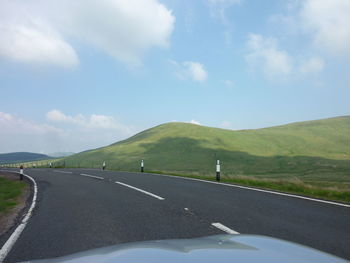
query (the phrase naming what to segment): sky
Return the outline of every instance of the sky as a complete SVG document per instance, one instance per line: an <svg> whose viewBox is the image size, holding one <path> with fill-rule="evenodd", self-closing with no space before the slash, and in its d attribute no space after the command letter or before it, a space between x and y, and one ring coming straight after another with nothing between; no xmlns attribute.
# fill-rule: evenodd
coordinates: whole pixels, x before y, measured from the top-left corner
<svg viewBox="0 0 350 263"><path fill-rule="evenodd" d="M60 152L77 152L110 144L129 137L141 131L163 123L178 121L235 130L268 127L292 122L326 118L350 114L350 0L167 0L0 0L0 153L22 151L45 153Z"/></svg>

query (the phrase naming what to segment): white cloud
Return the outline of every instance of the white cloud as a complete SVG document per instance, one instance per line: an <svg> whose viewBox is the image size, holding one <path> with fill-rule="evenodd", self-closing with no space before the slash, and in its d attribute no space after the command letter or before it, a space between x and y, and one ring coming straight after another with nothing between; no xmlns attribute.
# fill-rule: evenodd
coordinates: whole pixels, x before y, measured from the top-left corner
<svg viewBox="0 0 350 263"><path fill-rule="evenodd" d="M226 10L232 6L238 4L239 4L243 1L240 0L208 0L208 4L211 16L216 19L217 19L221 22L225 29L223 30L223 34L225 41L228 45L232 43L234 27L233 23L229 20L226 14Z"/></svg>
<svg viewBox="0 0 350 263"><path fill-rule="evenodd" d="M170 64L172 64L175 68L175 74L177 77L181 79L185 79L189 78L195 81L200 82L204 82L208 79L208 74L204 67L204 65L198 62L190 61L186 61L182 63L179 63L173 60L169 60Z"/></svg>
<svg viewBox="0 0 350 263"><path fill-rule="evenodd" d="M169 38L173 30L175 19L170 10L156 0L91 0L87 1L83 0L72 1L68 0L54 1L28 1L12 0L1 3L0 20L0 55L20 61L45 63L66 66L76 65L78 60L76 53L67 39L75 39L85 44L93 46L130 66L140 65L143 53L153 47L167 47Z"/></svg>
<svg viewBox="0 0 350 263"><path fill-rule="evenodd" d="M5 133L12 134L14 133L19 134L28 134L32 133L43 134L50 132L61 132L61 130L60 129L50 125L44 124L37 124L33 122L19 118L13 115L8 113L0 112L0 123L1 123L0 127L1 127L0 131Z"/></svg>
<svg viewBox="0 0 350 263"><path fill-rule="evenodd" d="M201 125L202 124L198 121L193 119L190 121L183 121L184 123L188 123L197 125ZM172 120L169 122L180 122L177 120Z"/></svg>
<svg viewBox="0 0 350 263"><path fill-rule="evenodd" d="M0 56L8 58L20 62L40 64L51 64L66 67L72 67L78 64L78 58L74 49L64 40L60 34L51 27L44 21L40 19L31 17L31 16L19 9L17 13L13 13L13 17L9 17L9 14L5 14L7 8L11 10L14 7L10 6L10 2L5 2L0 12Z"/></svg>
<svg viewBox="0 0 350 263"><path fill-rule="evenodd" d="M74 123L76 122L78 118L74 118L70 116L65 115L65 114L58 110L50 110L46 115L47 120L55 122L63 122Z"/></svg>
<svg viewBox="0 0 350 263"><path fill-rule="evenodd" d="M53 110L46 114L47 121L51 122L50 124L44 123L37 123L17 117L8 113L0 112L0 152L26 151L41 152L57 152L66 151L77 152L107 145L126 138L135 133L137 129L124 124L118 121L114 117L94 114L87 116L80 114L74 116L66 115L58 110Z"/></svg>
<svg viewBox="0 0 350 263"><path fill-rule="evenodd" d="M300 4L301 0L287 0L286 3L286 7L288 11L292 11L298 8Z"/></svg>
<svg viewBox="0 0 350 263"><path fill-rule="evenodd" d="M220 123L220 127L226 129L232 129L232 123L229 121L223 121Z"/></svg>
<svg viewBox="0 0 350 263"><path fill-rule="evenodd" d="M192 119L189 123L197 125L201 125L199 121L193 120Z"/></svg>
<svg viewBox="0 0 350 263"><path fill-rule="evenodd" d="M56 123L68 124L83 128L94 129L114 129L125 134L131 135L132 131L129 127L118 122L114 117L110 116L93 114L89 116L86 116L82 114L78 114L74 116L67 115L56 109L49 111L46 115L46 120Z"/></svg>
<svg viewBox="0 0 350 263"><path fill-rule="evenodd" d="M306 60L302 62L299 68L300 72L304 74L311 73L316 73L321 71L324 69L325 63L323 59L319 57L313 57L311 58Z"/></svg>
<svg viewBox="0 0 350 263"><path fill-rule="evenodd" d="M248 53L245 58L249 66L253 69L261 69L266 77L270 79L275 79L280 78L284 79L291 76L296 77L301 74L304 75L322 72L325 66L323 58L316 56L311 57L297 56L293 56L286 51L279 48L277 39L256 34L249 34L247 43Z"/></svg>
<svg viewBox="0 0 350 263"><path fill-rule="evenodd" d="M208 75L202 63L190 61L187 61L183 63L184 67L185 67L188 74L193 80L197 81L202 82L207 80L207 75Z"/></svg>
<svg viewBox="0 0 350 263"><path fill-rule="evenodd" d="M68 0L58 1L58 9L69 13L61 17L56 17L57 24L63 25L62 30L70 35L97 47L113 57L130 65L137 65L145 51L153 47L167 47L169 38L173 30L174 26L175 18L170 10L156 0L130 0L126 1L122 0L95 0L91 1L79 0L74 1Z"/></svg>
<svg viewBox="0 0 350 263"><path fill-rule="evenodd" d="M279 34L286 38L290 37L295 38L296 35L300 33L299 23L295 16L288 13L289 14L274 14L270 16L268 20L272 27L271 27L274 32Z"/></svg>
<svg viewBox="0 0 350 263"><path fill-rule="evenodd" d="M225 13L226 9L236 4L239 4L243 1L239 0L208 0L209 7L210 9L210 13L213 17L218 18L222 21L223 24L227 25L228 23Z"/></svg>
<svg viewBox="0 0 350 263"><path fill-rule="evenodd" d="M280 33L285 34L288 39L288 37L305 36L311 40L312 46L315 49L321 51L325 51L329 54L339 56L350 56L350 1L346 0L306 0L302 1L298 0L294 0L286 2L286 14L275 14L270 17L270 21L276 25L276 30L283 29Z"/></svg>
<svg viewBox="0 0 350 263"><path fill-rule="evenodd" d="M232 80L226 79L221 81L223 82L222 83L228 88L233 88L234 86L234 82Z"/></svg>
<svg viewBox="0 0 350 263"><path fill-rule="evenodd" d="M302 6L299 14L301 23L300 25L304 30L312 35L315 46L323 48L330 52L331 54L340 55L350 55L350 0L306 0L302 2Z"/></svg>
<svg viewBox="0 0 350 263"><path fill-rule="evenodd" d="M97 128L106 129L115 128L117 129L122 128L126 130L128 130L128 127L121 125L120 124L116 122L114 118L110 116L100 115L92 114L88 120L87 125L87 126L93 128Z"/></svg>
<svg viewBox="0 0 350 263"><path fill-rule="evenodd" d="M29 151L42 152L42 150L49 150L51 146L55 145L60 143L59 136L61 134L65 132L58 128L51 125L43 124L38 124L34 122L23 119L8 113L0 112L0 152Z"/></svg>
<svg viewBox="0 0 350 263"><path fill-rule="evenodd" d="M247 43L247 47L249 51L245 58L247 63L253 68L262 68L265 75L270 78L279 77L284 77L288 75L292 72L292 60L289 54L285 51L278 48L277 41L275 38L270 37L266 38L261 35L255 34L249 34Z"/></svg>
<svg viewBox="0 0 350 263"><path fill-rule="evenodd" d="M229 6L235 4L243 2L240 0L208 0L209 3L215 5Z"/></svg>

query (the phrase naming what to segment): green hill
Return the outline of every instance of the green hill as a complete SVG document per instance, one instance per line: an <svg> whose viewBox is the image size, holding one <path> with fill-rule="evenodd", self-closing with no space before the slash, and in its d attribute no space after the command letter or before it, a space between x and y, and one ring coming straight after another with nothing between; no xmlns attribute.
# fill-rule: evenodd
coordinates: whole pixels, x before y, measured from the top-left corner
<svg viewBox="0 0 350 263"><path fill-rule="evenodd" d="M47 156L49 155L35 153L27 152L14 152L12 153L8 153L0 154L0 164L4 164L15 163L23 162L36 161L46 159L50 159L51 157Z"/></svg>
<svg viewBox="0 0 350 263"><path fill-rule="evenodd" d="M304 181L335 182L350 182L350 116L302 122L262 129L234 131L185 123L166 123L144 131L133 136L126 140L104 147L76 154L66 158L66 165L73 167L100 167L102 162L106 160L107 168L128 171L138 171L141 159L145 160L145 170L172 173L210 176L214 174L216 159L220 159L222 166L222 175L228 177L242 175L267 178L298 178Z"/></svg>

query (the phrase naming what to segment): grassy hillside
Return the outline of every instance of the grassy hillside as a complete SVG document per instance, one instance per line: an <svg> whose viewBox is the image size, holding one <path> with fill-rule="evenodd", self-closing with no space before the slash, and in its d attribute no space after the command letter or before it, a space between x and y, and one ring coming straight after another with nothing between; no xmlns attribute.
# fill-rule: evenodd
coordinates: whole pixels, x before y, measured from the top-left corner
<svg viewBox="0 0 350 263"><path fill-rule="evenodd" d="M76 153L72 152L55 152L53 153L46 154L50 157L55 158L67 157Z"/></svg>
<svg viewBox="0 0 350 263"><path fill-rule="evenodd" d="M12 152L14 153L10 153L0 154L0 164L16 163L21 162L37 161L38 160L48 159L52 157L50 157L44 154L33 153L29 152Z"/></svg>
<svg viewBox="0 0 350 263"><path fill-rule="evenodd" d="M138 171L141 158L145 160L145 169L149 171L157 171L184 174L201 175L213 175L215 167L215 159L221 159L223 176L232 177L239 175L269 178L298 178L304 181L311 181L320 183L329 182L350 183L350 116L296 123L275 127L261 129L236 131L207 127L185 123L167 123L144 131L126 140L101 148L76 154L66 158L66 166L99 167L104 160L109 168L130 171Z"/></svg>

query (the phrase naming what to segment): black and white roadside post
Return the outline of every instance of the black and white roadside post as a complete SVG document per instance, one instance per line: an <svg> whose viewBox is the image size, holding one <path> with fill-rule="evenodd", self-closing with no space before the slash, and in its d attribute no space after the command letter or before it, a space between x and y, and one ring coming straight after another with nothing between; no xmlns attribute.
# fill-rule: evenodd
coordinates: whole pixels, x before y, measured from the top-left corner
<svg viewBox="0 0 350 263"><path fill-rule="evenodd" d="M220 181L220 162L221 161L217 160L216 169L216 180L219 181Z"/></svg>
<svg viewBox="0 0 350 263"><path fill-rule="evenodd" d="M23 165L21 165L20 168L20 180L23 180Z"/></svg>
<svg viewBox="0 0 350 263"><path fill-rule="evenodd" d="M49 166L51 169L52 167L52 163L50 161Z"/></svg>
<svg viewBox="0 0 350 263"><path fill-rule="evenodd" d="M103 164L102 169L105 170L106 164L104 160Z"/></svg>
<svg viewBox="0 0 350 263"><path fill-rule="evenodd" d="M144 172L144 160L141 160L141 172Z"/></svg>

